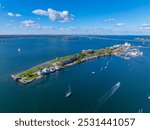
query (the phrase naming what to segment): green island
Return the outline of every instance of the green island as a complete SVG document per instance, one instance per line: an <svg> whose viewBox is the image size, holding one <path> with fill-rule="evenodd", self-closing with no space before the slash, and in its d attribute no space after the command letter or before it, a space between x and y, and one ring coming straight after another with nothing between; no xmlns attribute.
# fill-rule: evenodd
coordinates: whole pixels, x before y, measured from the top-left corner
<svg viewBox="0 0 150 130"><path fill-rule="evenodd" d="M84 62L95 59L102 57L114 55L117 56L121 56L127 52L130 48L132 48L131 44L127 43L124 44L116 45L109 47L108 47L101 49L94 50L90 49L86 50L82 50L82 51L76 54L71 55L63 57L58 57L55 59L41 64L33 67L27 70L16 74L12 74L11 76L14 80L23 84L27 84L39 79L40 79L50 74L51 73L55 73L56 71L60 71L65 68L70 66Z"/></svg>

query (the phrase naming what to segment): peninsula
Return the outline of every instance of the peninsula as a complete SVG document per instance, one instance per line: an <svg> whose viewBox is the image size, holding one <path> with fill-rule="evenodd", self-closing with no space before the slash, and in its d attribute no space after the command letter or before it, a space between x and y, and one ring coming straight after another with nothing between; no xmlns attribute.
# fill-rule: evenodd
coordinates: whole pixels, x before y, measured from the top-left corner
<svg viewBox="0 0 150 130"><path fill-rule="evenodd" d="M82 50L82 51L76 54L71 55L63 57L58 57L55 59L44 63L31 68L27 70L20 73L14 74L11 75L14 80L19 82L23 84L27 84L46 76L50 74L51 73L55 73L56 71L60 71L60 70L73 65L88 61L89 60L96 59L102 57L114 55L117 56L122 56L128 53L127 52L133 47L131 44L127 43L124 44L116 45L109 47L108 47L101 49L94 50L90 49L86 50Z"/></svg>
<svg viewBox="0 0 150 130"><path fill-rule="evenodd" d="M150 38L135 38L135 40L141 41L145 41L149 42L150 40Z"/></svg>

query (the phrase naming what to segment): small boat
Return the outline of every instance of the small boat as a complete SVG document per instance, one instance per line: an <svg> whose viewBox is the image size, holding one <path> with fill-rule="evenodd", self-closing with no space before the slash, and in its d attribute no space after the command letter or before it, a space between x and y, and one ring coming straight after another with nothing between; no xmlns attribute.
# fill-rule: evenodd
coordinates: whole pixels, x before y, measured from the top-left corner
<svg viewBox="0 0 150 130"><path fill-rule="evenodd" d="M92 72L92 74L95 74L95 72Z"/></svg>
<svg viewBox="0 0 150 130"><path fill-rule="evenodd" d="M105 66L105 69L109 68L107 67L109 66Z"/></svg>
<svg viewBox="0 0 150 130"><path fill-rule="evenodd" d="M150 99L150 96L148 96L148 99Z"/></svg>
<svg viewBox="0 0 150 130"><path fill-rule="evenodd" d="M120 87L121 83L119 82L114 86Z"/></svg>
<svg viewBox="0 0 150 130"><path fill-rule="evenodd" d="M71 96L72 92L70 87L69 85L68 91L66 93L65 97L67 98Z"/></svg>
<svg viewBox="0 0 150 130"><path fill-rule="evenodd" d="M19 48L16 50L19 52L21 52L21 49Z"/></svg>

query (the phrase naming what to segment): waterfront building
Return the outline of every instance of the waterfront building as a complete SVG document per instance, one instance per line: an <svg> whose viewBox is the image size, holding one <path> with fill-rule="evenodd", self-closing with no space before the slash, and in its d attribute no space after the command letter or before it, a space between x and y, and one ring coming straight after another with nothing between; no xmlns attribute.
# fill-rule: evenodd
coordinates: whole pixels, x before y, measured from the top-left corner
<svg viewBox="0 0 150 130"><path fill-rule="evenodd" d="M42 76L42 71L41 70L37 72L37 74L38 76Z"/></svg>
<svg viewBox="0 0 150 130"><path fill-rule="evenodd" d="M42 74L47 74L51 72L51 70L47 68L45 68L42 70Z"/></svg>

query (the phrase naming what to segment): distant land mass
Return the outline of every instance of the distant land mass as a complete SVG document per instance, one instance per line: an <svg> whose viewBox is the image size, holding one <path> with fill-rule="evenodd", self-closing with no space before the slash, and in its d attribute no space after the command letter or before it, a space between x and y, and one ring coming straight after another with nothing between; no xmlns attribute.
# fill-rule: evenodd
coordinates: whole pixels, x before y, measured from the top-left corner
<svg viewBox="0 0 150 130"><path fill-rule="evenodd" d="M150 41L150 38L135 38L135 40L146 41Z"/></svg>
<svg viewBox="0 0 150 130"><path fill-rule="evenodd" d="M63 37L68 36L66 37L71 36L73 35L0 35L0 38L63 38L61 37L65 38Z"/></svg>

